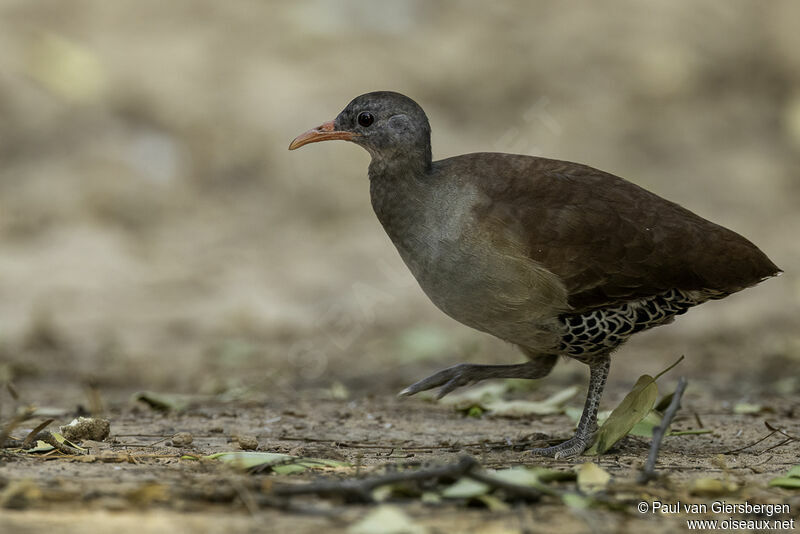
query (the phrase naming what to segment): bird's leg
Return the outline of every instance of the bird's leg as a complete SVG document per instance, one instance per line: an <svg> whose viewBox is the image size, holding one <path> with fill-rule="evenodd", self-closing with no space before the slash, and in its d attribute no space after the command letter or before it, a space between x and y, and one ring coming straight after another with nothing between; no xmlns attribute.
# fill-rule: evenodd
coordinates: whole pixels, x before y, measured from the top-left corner
<svg viewBox="0 0 800 534"><path fill-rule="evenodd" d="M607 353L589 362L590 370L590 381L586 401L575 435L570 439L557 445L544 448L537 448L530 451L533 455L552 456L557 459L575 456L579 455L591 445L597 429L597 414L600 401L609 371L610 359Z"/></svg>
<svg viewBox="0 0 800 534"><path fill-rule="evenodd" d="M541 378L550 373L557 360L557 355L540 355L525 363L513 365L497 365L459 364L442 370L413 384L400 392L399 396L408 396L437 387L442 386L435 398L440 399L457 388L471 384L485 379L498 378L525 378L532 379Z"/></svg>

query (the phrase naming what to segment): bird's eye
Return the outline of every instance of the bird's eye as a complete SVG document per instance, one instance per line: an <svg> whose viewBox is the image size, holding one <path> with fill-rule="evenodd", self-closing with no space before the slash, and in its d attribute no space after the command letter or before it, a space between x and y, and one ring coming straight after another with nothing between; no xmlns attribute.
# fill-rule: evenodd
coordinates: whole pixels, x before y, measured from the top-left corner
<svg viewBox="0 0 800 534"><path fill-rule="evenodd" d="M374 121L373 115L369 112L360 112L357 118L358 124L363 127L367 127L371 125Z"/></svg>

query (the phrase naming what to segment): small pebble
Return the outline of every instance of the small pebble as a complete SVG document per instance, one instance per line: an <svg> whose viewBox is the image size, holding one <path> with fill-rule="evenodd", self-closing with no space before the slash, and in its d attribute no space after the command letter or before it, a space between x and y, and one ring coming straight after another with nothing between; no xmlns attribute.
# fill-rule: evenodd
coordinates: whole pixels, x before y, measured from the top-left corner
<svg viewBox="0 0 800 534"><path fill-rule="evenodd" d="M258 441L256 437L251 435L238 435L237 439L239 446L242 450L253 450L257 449L258 445Z"/></svg>
<svg viewBox="0 0 800 534"><path fill-rule="evenodd" d="M181 432L174 435L172 439L172 446L177 447L184 447L190 445L193 441L193 437L191 433L185 432Z"/></svg>

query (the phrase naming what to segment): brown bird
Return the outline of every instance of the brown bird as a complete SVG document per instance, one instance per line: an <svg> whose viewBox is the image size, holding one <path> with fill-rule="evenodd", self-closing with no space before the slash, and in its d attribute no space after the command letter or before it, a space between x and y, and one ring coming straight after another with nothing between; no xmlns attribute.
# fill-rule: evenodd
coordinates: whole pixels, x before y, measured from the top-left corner
<svg viewBox="0 0 800 534"><path fill-rule="evenodd" d="M393 92L373 92L354 98L336 118L293 139L289 150L314 142L337 139L355 142L370 153L369 177L371 201L376 215L424 292L441 310L459 322L519 346L529 361L515 365L460 364L440 371L404 389L400 395L410 395L439 386L438 399L461 386L489 378L542 378L552 370L559 355L571 357L590 366L590 385L575 436L559 445L531 450L535 454L566 457L580 454L590 445L596 432L598 407L609 370L610 354L637 332L671 322L674 317L705 301L722 298L782 272L749 240L621 178L582 164L530 156L496 153L473 153L432 162L429 121L420 106L407 96Z"/></svg>

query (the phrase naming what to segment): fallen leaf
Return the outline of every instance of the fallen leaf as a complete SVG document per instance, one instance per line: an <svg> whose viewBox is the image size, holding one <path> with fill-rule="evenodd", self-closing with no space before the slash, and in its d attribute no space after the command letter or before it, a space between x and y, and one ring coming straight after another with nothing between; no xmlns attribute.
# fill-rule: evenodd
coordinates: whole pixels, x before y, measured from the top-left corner
<svg viewBox="0 0 800 534"><path fill-rule="evenodd" d="M490 471L489 470L490 476L506 482L522 486L537 487L543 482L536 470L525 467L514 467L512 468Z"/></svg>
<svg viewBox="0 0 800 534"><path fill-rule="evenodd" d="M232 452L221 452L206 456L204 458L221 461L232 465L241 470L246 470L263 467L269 467L271 471L280 474L291 474L301 472L311 468L337 467L350 466L346 463L334 460L313 458L306 458L277 453L246 451L234 451Z"/></svg>
<svg viewBox="0 0 800 534"><path fill-rule="evenodd" d="M510 506L502 500L492 495L480 495L474 499L485 505L488 510L493 511L508 511L510 508Z"/></svg>
<svg viewBox="0 0 800 534"><path fill-rule="evenodd" d="M506 401L499 399L486 402L482 405L486 410L490 411L492 416L515 417L521 417L529 415L546 415L560 413L564 412L564 403L574 396L579 391L575 385L558 392L542 401L532 401L518 400Z"/></svg>
<svg viewBox="0 0 800 534"><path fill-rule="evenodd" d="M466 413L467 417L478 418L482 417L483 413L484 415L484 410L481 406L477 405L473 405L468 409Z"/></svg>
<svg viewBox="0 0 800 534"><path fill-rule="evenodd" d="M348 534L424 534L428 532L426 528L418 524L399 507L391 505L380 505L367 513L362 519L351 525L348 530Z"/></svg>
<svg viewBox="0 0 800 534"><path fill-rule="evenodd" d="M738 489L738 485L732 482L720 480L713 478L705 477L693 480L690 492L693 495L707 496L711 497L715 496L728 495L734 492Z"/></svg>
<svg viewBox="0 0 800 534"><path fill-rule="evenodd" d="M800 464L798 464L789 469L789 470L785 476L776 477L769 481L768 486L788 488L800 488Z"/></svg>
<svg viewBox="0 0 800 534"><path fill-rule="evenodd" d="M609 473L598 465L591 462L586 462L579 467L577 473L577 484L580 491L586 494L592 494L597 493L605 489L612 476Z"/></svg>
<svg viewBox="0 0 800 534"><path fill-rule="evenodd" d="M475 405L484 406L484 403L499 399L506 390L506 385L501 382L490 382L460 391L449 395L440 400L441 403L451 405L460 410L467 410Z"/></svg>
<svg viewBox="0 0 800 534"><path fill-rule="evenodd" d="M651 410L642 420L635 424L628 434L641 437L652 437L656 427L660 426L663 417L655 410ZM670 435L668 431L666 435Z"/></svg>
<svg viewBox="0 0 800 534"><path fill-rule="evenodd" d="M768 485L774 487L779 487L793 489L800 489L800 478L794 477L776 477L769 481Z"/></svg>
<svg viewBox="0 0 800 534"><path fill-rule="evenodd" d="M666 410L671 402L674 395L674 391L667 394L662 397L657 403L654 408L655 411L662 413Z"/></svg>
<svg viewBox="0 0 800 534"><path fill-rule="evenodd" d="M534 472L538 479L540 481L544 483L555 481L561 482L564 481L574 481L577 477L577 473L572 470L561 470L539 467L535 467L529 470Z"/></svg>
<svg viewBox="0 0 800 534"><path fill-rule="evenodd" d="M758 414L766 409L760 404L748 403L738 403L734 405L733 412L736 414Z"/></svg>
<svg viewBox="0 0 800 534"><path fill-rule="evenodd" d="M145 403L153 409L164 412L173 411L180 412L185 410L191 406L192 402L195 397L191 395L179 394L167 394L148 391L142 391L134 394L132 397L134 401L141 401Z"/></svg>
<svg viewBox="0 0 800 534"><path fill-rule="evenodd" d="M106 74L98 55L90 48L55 33L44 33L31 43L26 66L27 73L40 84L55 95L73 101L87 101L96 99L106 86Z"/></svg>
<svg viewBox="0 0 800 534"><path fill-rule="evenodd" d="M564 412L571 421L577 426L578 423L583 412L582 407L569 406L564 409ZM598 425L603 425L611 414L611 410L602 410L597 413Z"/></svg>
<svg viewBox="0 0 800 534"><path fill-rule="evenodd" d="M445 498L457 499L472 498L487 494L490 489L488 485L482 483L465 477L460 479L453 484L443 490L440 495Z"/></svg>
<svg viewBox="0 0 800 534"><path fill-rule="evenodd" d="M623 437L629 433L632 428L650 412L656 400L658 392L654 378L649 375L642 375L637 381L632 390L612 412L606 421L599 429L595 443L585 454L590 455L596 455L604 453Z"/></svg>
<svg viewBox="0 0 800 534"><path fill-rule="evenodd" d="M49 452L55 448L51 445L38 439L36 443L32 448L26 450L26 452L32 453ZM69 446L80 451L85 451L88 450L64 438L64 436L57 432L51 432L51 434L58 442Z"/></svg>
<svg viewBox="0 0 800 534"><path fill-rule="evenodd" d="M576 493L564 493L562 496L562 500L569 508L574 509L580 510L588 508L592 506L595 501L591 497L583 495Z"/></svg>

